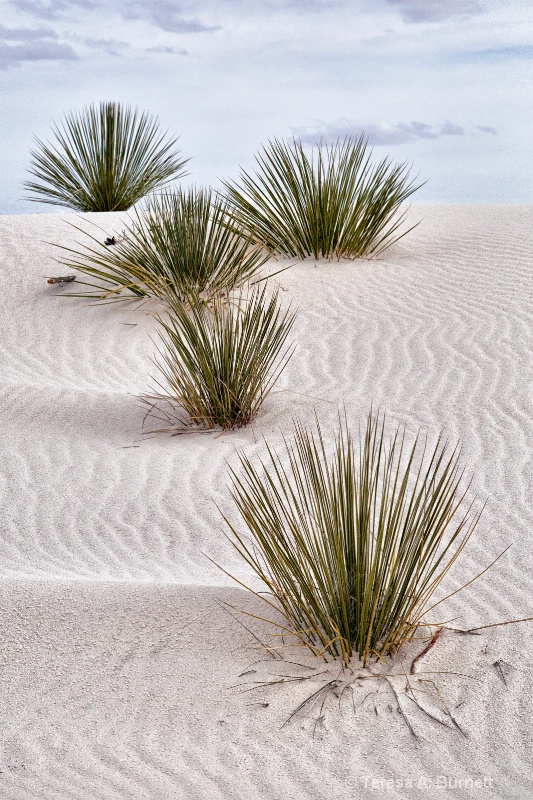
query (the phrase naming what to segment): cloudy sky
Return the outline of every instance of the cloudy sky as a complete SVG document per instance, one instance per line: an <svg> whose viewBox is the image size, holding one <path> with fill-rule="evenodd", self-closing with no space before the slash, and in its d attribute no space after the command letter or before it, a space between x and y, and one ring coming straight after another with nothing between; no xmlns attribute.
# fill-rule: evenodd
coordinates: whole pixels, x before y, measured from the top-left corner
<svg viewBox="0 0 533 800"><path fill-rule="evenodd" d="M189 183L218 185L219 177L237 177L239 166L250 168L257 148L269 138L297 135L310 145L318 138L366 132L378 158L390 154L395 160L413 162L414 172L428 182L414 197L419 202L470 203L533 203L533 106L531 98L533 71L533 5L527 0L0 0L1 163L0 214L54 211L54 207L24 202L21 184L26 177L32 135L47 139L51 125L66 111L99 100L119 100L152 111L171 132L179 135L183 156L191 156Z"/></svg>

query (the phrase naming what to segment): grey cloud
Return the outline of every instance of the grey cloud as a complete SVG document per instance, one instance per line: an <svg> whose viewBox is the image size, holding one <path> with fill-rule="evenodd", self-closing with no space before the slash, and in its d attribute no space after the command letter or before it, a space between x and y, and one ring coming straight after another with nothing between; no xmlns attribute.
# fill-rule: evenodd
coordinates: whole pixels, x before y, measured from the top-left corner
<svg viewBox="0 0 533 800"><path fill-rule="evenodd" d="M458 135L462 136L466 133L462 126L447 121L440 127L440 135Z"/></svg>
<svg viewBox="0 0 533 800"><path fill-rule="evenodd" d="M279 9L289 9L298 12L309 12L326 11L332 8L338 8L346 6L345 0L275 0L275 2L272 0L255 0L255 4L262 6L271 11L273 5Z"/></svg>
<svg viewBox="0 0 533 800"><path fill-rule="evenodd" d="M50 2L44 2L41 0L11 0L11 5L14 6L17 10L31 14L33 16L45 19L53 19L57 17L59 13L65 6L64 0L50 0Z"/></svg>
<svg viewBox="0 0 533 800"><path fill-rule="evenodd" d="M81 40L83 44L92 49L102 50L108 54L115 56L120 56L122 51L130 46L128 42L120 40L99 38L85 38Z"/></svg>
<svg viewBox="0 0 533 800"><path fill-rule="evenodd" d="M70 6L79 7L86 9L97 8L97 3L93 0L10 0L11 4L18 10L39 18L48 19L55 19L66 9Z"/></svg>
<svg viewBox="0 0 533 800"><path fill-rule="evenodd" d="M490 133L494 135L497 135L497 130L494 128L490 126L482 126L478 125L477 128L479 130L486 133Z"/></svg>
<svg viewBox="0 0 533 800"><path fill-rule="evenodd" d="M44 38L49 39L57 39L58 35L52 29L46 28L26 29L28 28L7 28L1 25L0 26L0 41L18 41L16 42L30 41Z"/></svg>
<svg viewBox="0 0 533 800"><path fill-rule="evenodd" d="M471 15L482 13L483 9L478 0L387 0L390 4L396 6L405 20L410 23L431 22L435 22L442 21L450 17L457 15Z"/></svg>
<svg viewBox="0 0 533 800"><path fill-rule="evenodd" d="M438 133L429 124L416 121L412 121L410 124L398 123L395 127L399 135L403 137L401 141L408 141L414 138L422 138L433 139L438 138Z"/></svg>
<svg viewBox="0 0 533 800"><path fill-rule="evenodd" d="M0 69L4 70L13 67L17 67L21 66L22 62L52 60L75 60L77 57L74 51L69 45L65 45L52 41L39 40L20 44L9 45L0 41Z"/></svg>
<svg viewBox="0 0 533 800"><path fill-rule="evenodd" d="M146 53L162 54L187 55L188 51L183 48L176 48L168 46L154 46L146 49Z"/></svg>
<svg viewBox="0 0 533 800"><path fill-rule="evenodd" d="M207 32L220 30L221 26L216 24L208 24L195 17L199 5L197 0L182 0L178 3L173 0L115 0L109 10L116 11L125 19L143 19L168 32L188 33ZM7 0L18 10L42 19L56 19L64 12L75 8L96 9L104 5L98 0ZM328 11L335 8L345 7L350 0L248 0L247 9L265 11L270 14L274 11L288 10L297 13ZM242 12L243 7L242 0L224 0L224 3L205 3L206 8L219 10L221 6Z"/></svg>
<svg viewBox="0 0 533 800"><path fill-rule="evenodd" d="M142 19L167 32L182 33L191 33L212 32L220 29L219 25L207 25L197 18L186 18L173 0L126 0L121 10L122 16L129 19Z"/></svg>
<svg viewBox="0 0 533 800"><path fill-rule="evenodd" d="M305 144L313 145L322 139L329 141L348 136L357 137L361 135L366 136L370 145L379 146L400 144L419 139L436 139L443 136L465 136L465 129L461 126L447 121L438 126L416 121L408 123L398 123L394 125L383 123L370 123L364 124L342 120L334 124L321 123L313 129L309 128L293 128L293 134Z"/></svg>
<svg viewBox="0 0 533 800"><path fill-rule="evenodd" d="M56 32L48 28L8 28L0 25L0 69L4 70L10 67L19 67L22 62L29 61L56 60L72 60L77 58L73 49L68 45L57 43L58 36Z"/></svg>

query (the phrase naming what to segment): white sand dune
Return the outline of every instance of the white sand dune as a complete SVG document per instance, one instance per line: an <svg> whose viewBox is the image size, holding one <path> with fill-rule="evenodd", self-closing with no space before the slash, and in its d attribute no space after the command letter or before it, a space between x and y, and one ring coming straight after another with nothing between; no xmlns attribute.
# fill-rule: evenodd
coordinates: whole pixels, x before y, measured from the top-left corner
<svg viewBox="0 0 533 800"><path fill-rule="evenodd" d="M3 293L1 329L1 448L0 625L0 800L250 799L463 797L527 798L532 796L533 623L490 629L477 637L446 633L422 662L456 718L465 735L425 717L403 693L405 678L392 681L418 739L410 731L387 682L363 683L355 707L330 699L313 734L318 708L282 727L289 714L325 677L246 692L248 681L279 673L301 675L304 668L271 660L219 603L261 608L212 564L207 555L243 579L249 577L227 542L217 506L231 515L226 464L238 465L237 448L255 457L264 452L263 435L276 443L295 415L308 420L316 409L325 430L331 430L343 402L351 424L365 419L370 403L385 409L391 422L460 440L475 492L488 502L480 525L452 580L453 585L470 578L512 544L491 571L447 604L447 613L460 628L533 615L533 405L533 206L413 206L409 218L421 225L379 260L344 263L300 262L277 278L283 298L298 307L295 356L253 427L225 435L142 436L143 410L136 397L151 385L155 305L91 305L47 285L44 276L63 273L51 242L68 245L81 237L66 222L80 219L70 215L0 216L0 265ZM90 215L108 234L120 229L123 215ZM484 788L467 788L476 779Z"/></svg>

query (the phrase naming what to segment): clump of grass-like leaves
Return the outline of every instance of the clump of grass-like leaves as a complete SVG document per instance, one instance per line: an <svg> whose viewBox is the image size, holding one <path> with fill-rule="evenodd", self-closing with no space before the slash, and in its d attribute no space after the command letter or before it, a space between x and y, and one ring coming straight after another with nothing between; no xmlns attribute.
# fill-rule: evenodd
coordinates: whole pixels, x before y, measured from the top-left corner
<svg viewBox="0 0 533 800"><path fill-rule="evenodd" d="M373 166L365 137L355 139L347 137L330 145L322 141L312 151L310 158L298 138L289 143L273 139L256 158L258 169L253 175L242 170L239 182L226 181L225 185L242 221L255 238L273 252L293 257L351 258L376 256L407 233L398 231L405 218L405 213L398 213L402 203L420 187L409 181L409 169L405 163L394 165L387 157Z"/></svg>
<svg viewBox="0 0 533 800"><path fill-rule="evenodd" d="M163 380L156 383L162 391L142 398L149 406L149 411L165 421L165 430L184 430L191 425L206 429L220 428L225 430L244 426L252 421L292 354L292 348L285 345L296 315L288 309L283 312L279 305L277 291L267 299L265 287L253 291L249 299L244 300L242 296L232 303L218 301L210 306L196 300L189 309L178 303L172 305L168 319L161 319L159 358L155 361Z"/></svg>
<svg viewBox="0 0 533 800"><path fill-rule="evenodd" d="M175 146L177 139L166 139L166 134L161 132L156 118L146 112L141 113L117 102L103 102L97 106L93 104L79 112L67 112L61 124L52 126L55 142L47 144L36 138L29 171L36 180L24 182L24 187L31 192L30 200L63 206L83 212L102 212L127 210L148 193L185 174L183 168L187 161L180 158Z"/></svg>
<svg viewBox="0 0 533 800"><path fill-rule="evenodd" d="M480 517L469 507L461 511L464 496L458 447L451 451L441 438L429 453L418 437L412 447L406 444L405 431L398 427L391 441L385 441L384 419L371 410L364 435L356 447L345 420L336 435L333 455L329 457L319 423L315 433L296 421L294 443L285 442L285 459L267 445L268 459L258 468L241 453L242 475L232 470L232 495L247 530L246 536L227 520L230 542L268 589L268 594L253 592L282 614L282 622L273 622L283 636L290 636L324 657L341 657L346 665L354 653L366 664L370 659L394 652L413 637L428 611L438 604L433 595L462 551Z"/></svg>
<svg viewBox="0 0 533 800"><path fill-rule="evenodd" d="M82 250L60 247L67 254L61 260L62 264L96 279L98 283L86 283L97 291L85 292L81 296L110 301L146 297L156 297L166 300L190 301L199 296L210 299L241 286L255 276L270 256L261 245L253 243L250 236L244 233L234 218L228 200L209 190L191 188L153 196L142 210L135 210L130 223L126 225L123 237L111 246L105 246L97 236L90 236L91 245Z"/></svg>

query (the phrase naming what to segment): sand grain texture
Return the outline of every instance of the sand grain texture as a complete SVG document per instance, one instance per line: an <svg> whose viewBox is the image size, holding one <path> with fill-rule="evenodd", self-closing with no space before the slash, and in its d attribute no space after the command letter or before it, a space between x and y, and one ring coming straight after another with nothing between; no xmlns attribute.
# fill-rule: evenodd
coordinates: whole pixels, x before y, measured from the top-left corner
<svg viewBox="0 0 533 800"><path fill-rule="evenodd" d="M315 408L327 430L343 402L352 424L364 418L371 402L386 410L391 422L460 440L476 493L488 503L477 533L455 575L455 583L473 576L509 544L513 546L488 575L450 602L449 612L463 628L533 614L532 406L533 350L533 206L413 206L409 217L422 225L378 260L347 263L300 262L277 278L283 299L298 306L296 354L252 428L221 436L141 437L143 411L135 396L150 388L154 304L103 306L63 297L43 276L61 274L51 242L69 243L81 237L64 220L77 221L73 215L0 216L2 449L0 567L0 731L0 799L5 800L133 800L177 798L207 800L408 797L435 797L437 777L485 779L485 789L439 789L438 794L453 797L531 798L533 737L531 732L533 624L494 629L479 637L444 636L422 662L426 670L450 670L474 677L438 675L439 687L467 736L432 722L404 698L402 704L420 738L415 742L385 685L354 709L330 705L313 738L313 719L299 719L281 728L289 712L319 683L295 684L243 693L239 675L260 657L252 638L220 605L221 600L251 609L258 607L205 558L207 554L243 578L248 577L227 543L215 503L230 514L225 463L237 464L236 447L259 457L264 434L275 443L290 429L292 415L309 418ZM84 215L109 233L120 230L122 215ZM283 665L264 663L256 671L284 672ZM405 781L387 788L385 780Z"/></svg>

